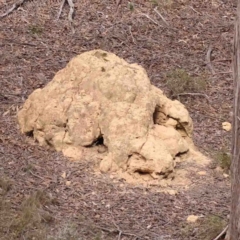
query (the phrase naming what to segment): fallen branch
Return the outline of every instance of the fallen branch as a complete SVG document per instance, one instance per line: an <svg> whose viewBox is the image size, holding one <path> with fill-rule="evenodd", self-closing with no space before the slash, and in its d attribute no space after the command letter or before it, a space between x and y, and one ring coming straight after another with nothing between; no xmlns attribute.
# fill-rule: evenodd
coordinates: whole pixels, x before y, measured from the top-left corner
<svg viewBox="0 0 240 240"><path fill-rule="evenodd" d="M66 1L67 0L62 0L59 10L57 17L57 20L59 20L61 14L65 3Z"/></svg>
<svg viewBox="0 0 240 240"><path fill-rule="evenodd" d="M227 232L228 228L228 226L226 226L220 234L215 238L212 240L218 240Z"/></svg>
<svg viewBox="0 0 240 240"><path fill-rule="evenodd" d="M117 229L110 229L94 225L96 226L94 227L96 227L104 231L106 231L110 233L116 233L120 234L118 236L118 240L120 236L121 238L121 235L130 236L137 238L135 239L140 239L140 238L139 236L132 233L124 232L120 231Z"/></svg>
<svg viewBox="0 0 240 240"><path fill-rule="evenodd" d="M7 16L20 6L27 0L21 0L17 3L13 4L13 6L11 8L1 15L0 14L0 19L6 17Z"/></svg>
<svg viewBox="0 0 240 240"><path fill-rule="evenodd" d="M35 174L31 171L29 171L31 175L32 175L44 181L45 179Z"/></svg>
<svg viewBox="0 0 240 240"><path fill-rule="evenodd" d="M162 27L161 24L160 26L158 22L157 22L148 15L144 13L140 13L140 15L142 15L146 17L150 20L155 24Z"/></svg>
<svg viewBox="0 0 240 240"><path fill-rule="evenodd" d="M157 8L158 7L154 8L154 10L160 17L167 26L169 26L169 24L168 23L162 15L157 9Z"/></svg>
<svg viewBox="0 0 240 240"><path fill-rule="evenodd" d="M215 73L214 69L211 63L211 59L212 45L210 45L208 50L207 53L206 59L206 63L212 73L212 74L216 74Z"/></svg>
<svg viewBox="0 0 240 240"><path fill-rule="evenodd" d="M122 1L123 0L116 0L116 14L117 14Z"/></svg>
<svg viewBox="0 0 240 240"><path fill-rule="evenodd" d="M232 61L232 59L216 59L211 62L221 62L228 61Z"/></svg>
<svg viewBox="0 0 240 240"><path fill-rule="evenodd" d="M68 4L70 8L69 12L68 17L69 22L72 23L73 21L74 5L73 1L71 0L62 0L59 10L57 17L57 21L60 17L65 3L67 1Z"/></svg>
<svg viewBox="0 0 240 240"><path fill-rule="evenodd" d="M68 16L68 20L70 21L71 24L73 22L73 18L74 8L74 4L72 0L67 0L68 3L70 8Z"/></svg>
<svg viewBox="0 0 240 240"><path fill-rule="evenodd" d="M178 96L176 97L188 95L193 96L201 96L205 97L210 103L210 101L209 97L205 94L201 93L178 93L180 94L175 94L171 96L174 97Z"/></svg>
<svg viewBox="0 0 240 240"><path fill-rule="evenodd" d="M200 15L202 14L196 10L191 6L188 7L191 9L196 13Z"/></svg>
<svg viewBox="0 0 240 240"><path fill-rule="evenodd" d="M225 72L218 72L213 75L224 74L229 74L234 73L232 71L229 71Z"/></svg>
<svg viewBox="0 0 240 240"><path fill-rule="evenodd" d="M134 39L131 29L131 26L129 26L129 29L132 40L135 45L136 43L135 37Z"/></svg>
<svg viewBox="0 0 240 240"><path fill-rule="evenodd" d="M59 20L61 14L65 3L67 1L68 4L70 8L68 16L68 20L70 23L71 29L72 27L72 32L75 33L75 30L72 24L73 22L74 6L74 4L72 0L62 0L59 10L57 17L57 20Z"/></svg>
<svg viewBox="0 0 240 240"><path fill-rule="evenodd" d="M112 234L118 234L118 240L120 235L120 238L122 234L123 235L128 236L135 237L135 239L139 239L142 237L135 234L126 232L122 232L122 230L120 233L119 229L110 229L105 227L99 226L95 224L91 224L91 226L92 226L103 231L108 232ZM86 224L81 222L78 224L85 226L87 226L88 228L89 224Z"/></svg>

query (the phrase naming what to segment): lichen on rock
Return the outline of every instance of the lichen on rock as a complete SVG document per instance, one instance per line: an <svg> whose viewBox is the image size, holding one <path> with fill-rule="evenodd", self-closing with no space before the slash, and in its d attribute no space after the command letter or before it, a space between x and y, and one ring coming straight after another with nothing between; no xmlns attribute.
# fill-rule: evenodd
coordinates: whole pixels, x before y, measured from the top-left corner
<svg viewBox="0 0 240 240"><path fill-rule="evenodd" d="M93 146L100 140L107 150L100 164L101 171L106 172L120 169L124 171L150 174L154 179L173 171L175 157L188 151L193 128L192 121L186 108L178 101L172 101L165 96L162 91L151 84L146 72L142 67L136 64L130 64L112 53L99 50L94 50L77 56L70 61L65 68L59 71L52 80L44 88L35 90L26 101L18 114L18 119L22 133L33 133L34 138L42 145L49 145L60 151L73 155L69 149L73 149L77 156L81 156L81 149Z"/></svg>

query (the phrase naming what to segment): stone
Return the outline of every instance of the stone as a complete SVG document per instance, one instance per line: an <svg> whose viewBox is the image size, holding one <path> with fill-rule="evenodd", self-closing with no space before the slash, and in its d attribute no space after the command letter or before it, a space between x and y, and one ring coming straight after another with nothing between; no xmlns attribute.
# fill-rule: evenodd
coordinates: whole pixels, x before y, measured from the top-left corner
<svg viewBox="0 0 240 240"><path fill-rule="evenodd" d="M155 179L166 176L173 171L175 164L173 159L189 151L193 128L192 121L185 106L176 100L172 101L165 96L162 91L151 84L146 72L142 67L136 64L130 64L112 53L99 50L94 50L79 55L73 58L64 69L60 70L44 88L35 90L28 98L18 113L18 120L22 133L33 135L35 140L41 145L48 145L70 157L79 159L83 158L83 148L93 148L97 145L104 145L95 152L102 155L99 167L102 172L115 171L119 169L131 173L148 174Z"/></svg>
<svg viewBox="0 0 240 240"><path fill-rule="evenodd" d="M187 222L191 223L195 223L199 218L198 216L193 215L189 215L187 218Z"/></svg>
<svg viewBox="0 0 240 240"><path fill-rule="evenodd" d="M230 131L232 128L231 123L227 122L223 122L222 124L222 128L226 131Z"/></svg>
<svg viewBox="0 0 240 240"><path fill-rule="evenodd" d="M228 178L229 176L229 174L223 173L224 178Z"/></svg>

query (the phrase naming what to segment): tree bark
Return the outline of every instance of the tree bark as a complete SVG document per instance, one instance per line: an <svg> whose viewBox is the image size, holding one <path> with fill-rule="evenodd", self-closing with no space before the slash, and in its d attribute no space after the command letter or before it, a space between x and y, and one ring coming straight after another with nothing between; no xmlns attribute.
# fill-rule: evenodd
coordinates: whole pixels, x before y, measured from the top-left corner
<svg viewBox="0 0 240 240"><path fill-rule="evenodd" d="M234 89L233 120L232 146L232 155L231 176L232 180L231 193L232 197L231 204L231 211L229 228L228 237L227 239L232 240L240 240L240 0L238 0L237 14L235 26L234 42L233 57L233 71Z"/></svg>

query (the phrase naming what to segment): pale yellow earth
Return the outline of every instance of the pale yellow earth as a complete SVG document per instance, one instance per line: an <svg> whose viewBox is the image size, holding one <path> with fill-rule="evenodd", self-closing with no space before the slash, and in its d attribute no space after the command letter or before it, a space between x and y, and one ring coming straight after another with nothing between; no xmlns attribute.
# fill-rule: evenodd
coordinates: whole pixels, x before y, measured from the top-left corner
<svg viewBox="0 0 240 240"><path fill-rule="evenodd" d="M178 169L174 167L183 161L201 165L210 162L194 148L191 137L193 129L192 120L185 106L178 101L167 98L162 91L151 84L145 70L137 64L130 64L112 53L99 50L94 50L77 56L70 61L65 68L59 71L52 80L44 88L35 90L26 101L18 114L18 122L23 133L32 133L36 141L41 145L49 145L58 151L62 151L64 155L74 160L95 159L98 167L95 171L106 172L112 172L113 176L123 178L132 183L138 182L161 186L165 187L175 183L179 185L187 185L189 181L185 177L189 171L199 172L198 168Z"/></svg>

